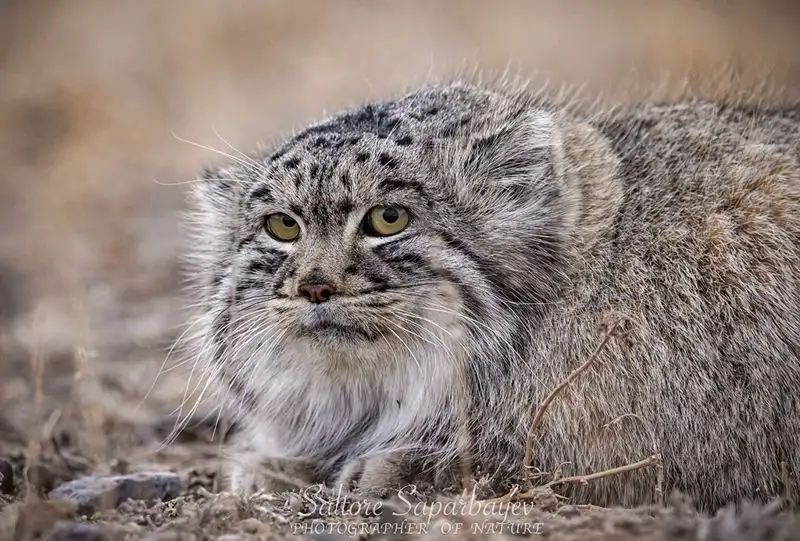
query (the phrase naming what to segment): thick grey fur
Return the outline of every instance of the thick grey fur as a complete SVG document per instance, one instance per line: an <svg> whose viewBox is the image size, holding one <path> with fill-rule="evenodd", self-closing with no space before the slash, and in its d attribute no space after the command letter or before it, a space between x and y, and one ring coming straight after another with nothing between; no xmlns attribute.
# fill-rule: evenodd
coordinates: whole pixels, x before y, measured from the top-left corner
<svg viewBox="0 0 800 541"><path fill-rule="evenodd" d="M227 165L209 170L194 191L192 277L198 304L196 352L203 378L220 390L242 430L231 448L233 489L241 491L278 486L269 466L294 480L356 483L362 489L395 485L434 472L433 481L445 486L464 463L505 487L518 481L533 410L541 400L592 353L609 327L620 326L592 365L548 408L534 447L533 466L542 472L569 475L595 472L661 454L664 469L647 468L566 490L576 501L607 505L644 505L677 488L706 510L745 498L763 500L790 492L797 500L800 457L800 109L697 102L576 113L524 90L455 83L424 88L401 97L348 110L298 133L267 154L234 155ZM393 237L368 238L358 225L370 207L381 204L403 205L412 214L408 229ZM264 232L264 216L274 212L290 213L302 226L299 240L280 243ZM328 283L338 290L329 303L313 304L297 293L303 282Z"/></svg>

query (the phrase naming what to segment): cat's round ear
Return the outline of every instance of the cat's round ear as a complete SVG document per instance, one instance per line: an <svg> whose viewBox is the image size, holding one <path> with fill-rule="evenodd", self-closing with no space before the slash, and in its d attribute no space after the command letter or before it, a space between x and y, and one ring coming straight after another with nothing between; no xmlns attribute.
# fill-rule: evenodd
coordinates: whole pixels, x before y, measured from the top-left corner
<svg viewBox="0 0 800 541"><path fill-rule="evenodd" d="M550 185L561 169L563 153L561 139L556 120L550 112L538 110L524 112L502 124L489 133L478 136L472 142L464 165L468 176L478 179L515 197L523 197L535 190L540 196L543 185Z"/></svg>

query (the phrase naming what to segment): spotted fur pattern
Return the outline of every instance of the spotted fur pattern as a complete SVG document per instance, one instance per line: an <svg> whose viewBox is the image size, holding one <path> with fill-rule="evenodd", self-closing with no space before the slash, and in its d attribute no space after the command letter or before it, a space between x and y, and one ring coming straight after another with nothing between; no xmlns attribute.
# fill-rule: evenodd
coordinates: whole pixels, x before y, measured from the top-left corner
<svg viewBox="0 0 800 541"><path fill-rule="evenodd" d="M580 115L521 91L457 83L421 89L398 99L364 105L304 129L267 154L233 156L227 165L207 171L194 192L192 278L199 305L197 351L205 378L224 391L241 430L231 450L235 490L274 486L262 466L274 464L305 481L359 481L365 486L393 482L399 475L449 471L465 455L478 473L509 483L518 479L533 408L598 346L602 326L622 321L623 336L612 338L589 370L549 407L534 448L534 467L543 472L588 473L636 461L655 453L663 455L663 491L682 490L707 509L744 497L759 499L783 493L785 461L796 493L800 459L800 108L775 109L695 102ZM577 501L630 505L654 501L659 483L655 468L607 478L570 491ZM369 237L360 225L370 207L390 204L409 209L409 227L393 237ZM301 225L295 242L278 242L264 231L265 215L285 212ZM336 293L329 302L314 304L298 294L298 284L309 282L334 284Z"/></svg>

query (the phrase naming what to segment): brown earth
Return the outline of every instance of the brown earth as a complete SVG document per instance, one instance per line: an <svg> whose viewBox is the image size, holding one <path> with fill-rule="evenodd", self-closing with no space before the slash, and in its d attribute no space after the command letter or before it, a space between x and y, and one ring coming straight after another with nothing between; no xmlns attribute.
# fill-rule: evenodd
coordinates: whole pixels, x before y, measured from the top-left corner
<svg viewBox="0 0 800 541"><path fill-rule="evenodd" d="M684 92L712 97L733 92L750 99L782 100L800 98L800 9L794 1L526 1L291 2L112 0L0 1L0 478L0 539L34 539L61 518L91 525L82 530L50 532L53 539L139 539L155 531L164 539L266 539L291 534L297 511L275 495L243 501L215 491L221 445L207 422L184 432L174 446L159 448L190 385L185 366L156 377L182 325L178 258L183 249L179 224L185 186L204 164L220 157L198 145L229 151L231 146L246 150L271 141L327 111L393 93L426 81L476 69L490 77L508 71L539 84L582 86L584 95L615 102L673 98ZM550 539L693 539L700 519L682 506L632 510L561 508L550 500L526 519ZM143 470L178 471L183 483L181 496L167 503L132 502L85 517L70 505L40 499L51 487L84 474L120 473ZM763 531L773 519L756 519Z"/></svg>

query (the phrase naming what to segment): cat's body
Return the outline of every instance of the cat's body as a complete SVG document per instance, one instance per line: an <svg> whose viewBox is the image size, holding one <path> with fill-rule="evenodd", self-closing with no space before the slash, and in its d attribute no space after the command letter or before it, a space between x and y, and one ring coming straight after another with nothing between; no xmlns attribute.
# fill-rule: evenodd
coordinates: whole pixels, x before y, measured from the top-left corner
<svg viewBox="0 0 800 541"><path fill-rule="evenodd" d="M800 456L800 109L768 110L704 103L644 107L582 118L520 93L458 84L421 90L395 101L375 103L303 130L271 155L253 157L209 173L198 187L196 285L201 295L201 353L215 382L228 390L241 429L234 453L238 466L233 485L241 491L267 483L259 468L275 459L303 459L293 471L309 481L358 480L363 487L398 482L398 472L411 468L445 473L464 455L479 472L511 483L519 477L532 413L540 401L590 355L604 336L600 329L621 322L622 336L611 338L592 365L547 410L533 450L533 467L545 472L587 473L634 462L658 452L663 458L663 489L687 492L705 509L745 497L764 498L785 493L786 470L797 494ZM651 502L656 496L657 470L652 468L603 479L576 490L579 501L627 505ZM404 229L382 237L371 220L394 226L401 210L410 218ZM266 231L267 215L291 217Z"/></svg>

